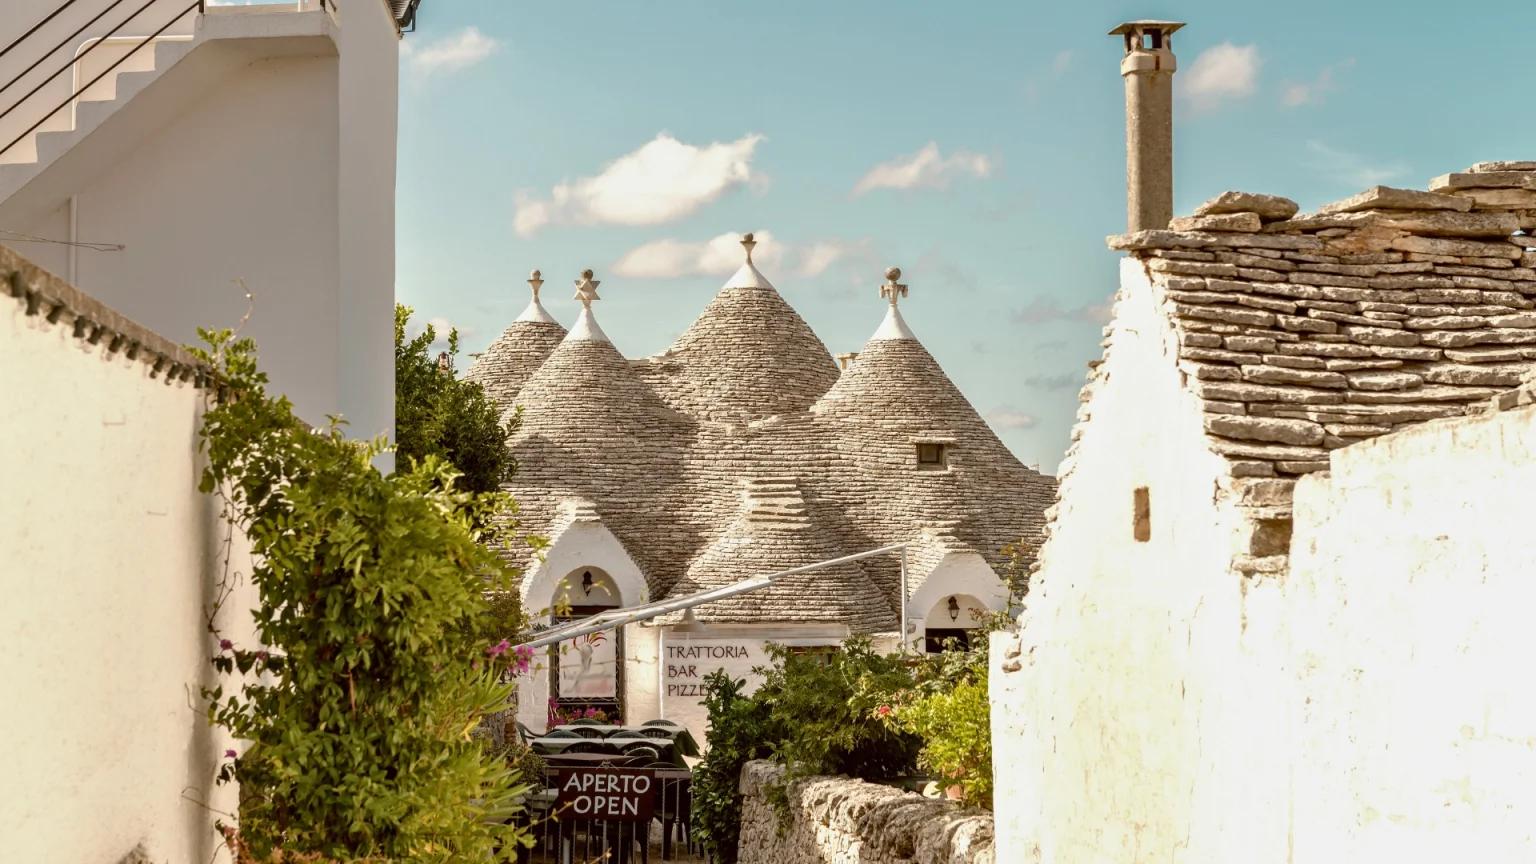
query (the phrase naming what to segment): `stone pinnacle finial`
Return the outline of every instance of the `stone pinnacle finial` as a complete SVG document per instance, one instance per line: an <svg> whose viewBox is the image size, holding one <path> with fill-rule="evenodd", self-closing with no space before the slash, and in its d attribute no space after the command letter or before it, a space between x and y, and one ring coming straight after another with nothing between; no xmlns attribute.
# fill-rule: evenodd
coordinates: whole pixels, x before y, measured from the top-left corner
<svg viewBox="0 0 1536 864"><path fill-rule="evenodd" d="M880 286L880 296L887 299L892 307L896 307L899 299L908 296L908 286L904 284L899 284L897 280L901 279L901 270L895 266L887 269L885 274L887 282Z"/></svg>
<svg viewBox="0 0 1536 864"><path fill-rule="evenodd" d="M752 264L752 251L756 244L756 242L752 233L745 233L740 243L744 247L746 254L746 263Z"/></svg>
<svg viewBox="0 0 1536 864"><path fill-rule="evenodd" d="M533 296L533 300L537 303L540 290L544 281L539 270L536 269L531 272L528 282L531 288Z"/></svg>
<svg viewBox="0 0 1536 864"><path fill-rule="evenodd" d="M600 298L596 292L600 282L592 278L594 274L591 269L584 269L581 274L581 278L575 281L577 289L575 298L581 301L584 308L590 310L591 302Z"/></svg>

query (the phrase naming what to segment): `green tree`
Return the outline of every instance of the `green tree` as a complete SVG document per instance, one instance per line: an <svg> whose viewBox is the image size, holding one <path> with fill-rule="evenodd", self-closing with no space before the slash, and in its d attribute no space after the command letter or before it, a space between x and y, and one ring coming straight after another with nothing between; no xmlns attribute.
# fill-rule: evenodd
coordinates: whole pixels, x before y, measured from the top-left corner
<svg viewBox="0 0 1536 864"><path fill-rule="evenodd" d="M506 763L470 736L483 717L506 706L513 692L501 675L524 668L530 655L502 641L489 645L485 622L494 592L508 593L515 575L485 543L479 524L512 503L501 493L475 494L458 489L458 472L434 455L401 472L382 477L370 464L385 441L349 442L336 425L314 431L294 416L288 399L268 397L251 340L204 331L210 350L194 349L207 365L219 397L207 406L200 435L207 462L200 489L220 496L226 517L251 543L257 645L239 645L217 631L217 603L208 626L218 645L212 662L224 682L204 690L209 719L248 744L244 753L228 752L218 780L241 782L240 822L225 833L241 860L267 862L315 854L342 861L431 862L507 860L528 833L507 823L526 789Z"/></svg>
<svg viewBox="0 0 1536 864"><path fill-rule="evenodd" d="M430 351L438 336L430 322L419 336L407 340L406 331L413 309L397 303L395 312L396 452L401 465L424 461L429 456L436 456L453 465L462 474L457 484L465 491L475 493L494 492L516 472L516 461L506 444L520 423L520 411L503 423L500 418L502 407L489 398L478 383L457 379L454 365L459 350L457 330L449 330L446 370Z"/></svg>

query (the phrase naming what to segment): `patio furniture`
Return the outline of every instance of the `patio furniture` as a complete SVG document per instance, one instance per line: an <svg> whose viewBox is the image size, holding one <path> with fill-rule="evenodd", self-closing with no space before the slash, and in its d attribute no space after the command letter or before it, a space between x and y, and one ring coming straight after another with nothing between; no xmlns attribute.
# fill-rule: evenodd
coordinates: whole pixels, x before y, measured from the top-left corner
<svg viewBox="0 0 1536 864"><path fill-rule="evenodd" d="M569 754L598 753L614 755L619 755L619 749L613 745L603 741L589 740L584 740L572 744L562 750L562 754Z"/></svg>
<svg viewBox="0 0 1536 864"><path fill-rule="evenodd" d="M668 726L676 728L682 728L681 725L671 720L663 719L656 719L643 722L641 726Z"/></svg>
<svg viewBox="0 0 1536 864"><path fill-rule="evenodd" d="M662 757L660 750L655 746L644 739L637 739L635 743L628 743L622 746L623 755L639 758L644 758L653 761L660 761Z"/></svg>
<svg viewBox="0 0 1536 864"><path fill-rule="evenodd" d="M563 731L568 731L580 737L591 739L600 739L606 736L602 730L588 726L576 726Z"/></svg>
<svg viewBox="0 0 1536 864"><path fill-rule="evenodd" d="M639 767L655 770L656 785L655 789L654 818L662 823L662 860L670 860L674 827L680 831L687 851L692 851L693 845L691 834L691 771L679 770L676 765L657 761Z"/></svg>

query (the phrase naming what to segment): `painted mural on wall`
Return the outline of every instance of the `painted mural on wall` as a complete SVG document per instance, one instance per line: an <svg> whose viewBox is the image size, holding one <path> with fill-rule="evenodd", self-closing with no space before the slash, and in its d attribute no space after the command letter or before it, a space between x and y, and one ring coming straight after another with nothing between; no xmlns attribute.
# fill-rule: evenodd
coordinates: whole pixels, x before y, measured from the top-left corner
<svg viewBox="0 0 1536 864"><path fill-rule="evenodd" d="M581 636L559 645L559 697L576 699L617 698L616 660L617 656L614 634L606 630Z"/></svg>

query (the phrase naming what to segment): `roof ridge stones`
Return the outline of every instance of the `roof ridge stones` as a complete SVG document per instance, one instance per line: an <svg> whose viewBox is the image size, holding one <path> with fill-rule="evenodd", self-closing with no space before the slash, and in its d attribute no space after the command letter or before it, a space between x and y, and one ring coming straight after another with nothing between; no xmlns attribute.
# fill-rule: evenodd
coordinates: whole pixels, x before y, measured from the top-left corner
<svg viewBox="0 0 1536 864"><path fill-rule="evenodd" d="M1208 446L1227 459L1235 501L1268 517L1289 518L1290 488L1299 475L1327 469L1329 451L1431 419L1477 414L1536 365L1536 168L1536 162L1480 163L1465 172L1435 178L1428 192L1379 186L1306 214L1277 219L1207 203L1196 210L1209 216L1172 220L1168 231L1145 231L1108 238L1109 245L1141 260L1178 341L1179 366L1202 405ZM1273 549L1241 565L1255 573L1283 569L1285 556ZM1212 201L1243 200L1247 193L1225 193ZM1228 217L1222 227L1198 219ZM1092 381L1081 398L1091 400Z"/></svg>

